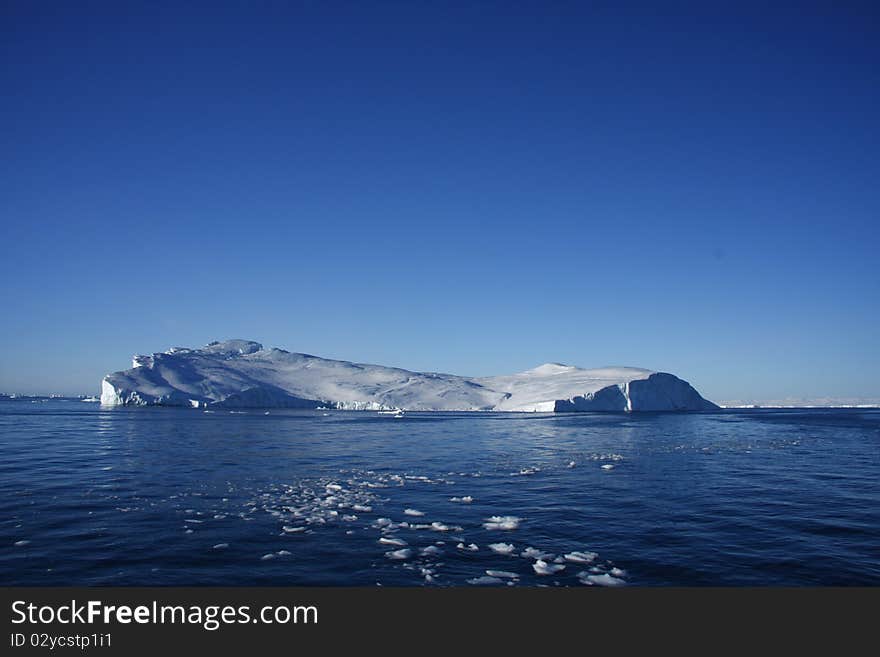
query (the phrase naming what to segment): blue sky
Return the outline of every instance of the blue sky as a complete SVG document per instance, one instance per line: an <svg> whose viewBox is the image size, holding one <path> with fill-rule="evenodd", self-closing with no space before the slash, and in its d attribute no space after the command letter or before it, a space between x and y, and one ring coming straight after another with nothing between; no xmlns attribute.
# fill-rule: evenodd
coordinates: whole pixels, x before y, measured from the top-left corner
<svg viewBox="0 0 880 657"><path fill-rule="evenodd" d="M831 3L772 9L738 3L388 3L86 3L12 2L0 9L2 240L0 244L0 391L95 393L103 373L127 367L131 355L237 336L323 356L474 375L513 372L552 360L586 366L631 365L676 372L712 399L879 395L880 204L880 27L872 4Z"/></svg>

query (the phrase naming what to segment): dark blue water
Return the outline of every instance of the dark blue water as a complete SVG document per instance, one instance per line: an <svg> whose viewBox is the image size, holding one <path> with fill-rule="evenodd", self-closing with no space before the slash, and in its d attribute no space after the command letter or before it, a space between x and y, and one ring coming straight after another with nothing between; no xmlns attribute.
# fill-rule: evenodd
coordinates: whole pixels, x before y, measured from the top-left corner
<svg viewBox="0 0 880 657"><path fill-rule="evenodd" d="M402 420L367 412L204 412L179 409L102 409L92 403L0 401L0 585L469 585L467 581L527 585L880 585L880 410L745 410L703 414L577 414L556 416L520 414L407 414ZM538 575L534 567L539 551L551 574ZM514 516L496 522L515 529L485 528L492 516ZM451 501L469 495L473 502Z"/></svg>

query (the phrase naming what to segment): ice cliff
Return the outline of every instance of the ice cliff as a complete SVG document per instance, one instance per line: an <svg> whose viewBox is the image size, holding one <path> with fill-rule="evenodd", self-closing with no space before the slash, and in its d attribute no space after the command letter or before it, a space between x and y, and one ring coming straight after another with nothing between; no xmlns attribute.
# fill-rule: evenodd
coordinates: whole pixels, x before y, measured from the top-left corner
<svg viewBox="0 0 880 657"><path fill-rule="evenodd" d="M719 407L703 398L689 383L670 374L625 367L587 369L551 363L520 373L506 376L471 378L447 374L414 372L396 368L334 360L273 348L268 350L255 341L231 340L211 343L200 349L176 348L146 356L134 356L132 368L107 375L102 382L102 405L156 405L239 408L328 408L362 410L391 409L461 411L481 410L547 412L596 411L678 411L711 410Z"/></svg>

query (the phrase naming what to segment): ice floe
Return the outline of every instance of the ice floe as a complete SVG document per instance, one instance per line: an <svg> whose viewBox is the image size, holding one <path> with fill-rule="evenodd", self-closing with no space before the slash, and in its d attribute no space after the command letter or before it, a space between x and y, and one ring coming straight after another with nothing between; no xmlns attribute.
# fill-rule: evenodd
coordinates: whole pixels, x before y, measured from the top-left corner
<svg viewBox="0 0 880 657"><path fill-rule="evenodd" d="M466 580L468 584L474 585L493 586L497 586L504 585L505 581L499 578L486 575Z"/></svg>
<svg viewBox="0 0 880 657"><path fill-rule="evenodd" d="M551 553L543 551L533 547L527 547L521 552L521 556L526 558L539 559L552 560L555 555Z"/></svg>
<svg viewBox="0 0 880 657"><path fill-rule="evenodd" d="M592 585L592 584L611 587L622 586L626 584L624 580L613 576L607 573L601 574L590 574L583 572L578 574L578 579L584 584Z"/></svg>
<svg viewBox="0 0 880 657"><path fill-rule="evenodd" d="M491 516L484 521L483 528L490 530L514 530L518 528L522 520L521 518L514 516Z"/></svg>
<svg viewBox="0 0 880 657"><path fill-rule="evenodd" d="M598 556L598 554L594 552L588 552L574 551L564 555L564 560L575 563L588 564L593 562Z"/></svg>
<svg viewBox="0 0 880 657"><path fill-rule="evenodd" d="M413 554L412 549L408 548L404 548L398 550L386 552L385 555L388 558L394 560L405 560L410 558Z"/></svg>
<svg viewBox="0 0 880 657"><path fill-rule="evenodd" d="M543 560L539 559L532 566L536 574L544 576L545 575L552 575L565 569L565 565L553 563L549 563Z"/></svg>
<svg viewBox="0 0 880 657"><path fill-rule="evenodd" d="M493 552L497 554L504 555L512 555L515 550L515 546L513 544L498 542L500 543L493 543L488 545L489 549Z"/></svg>

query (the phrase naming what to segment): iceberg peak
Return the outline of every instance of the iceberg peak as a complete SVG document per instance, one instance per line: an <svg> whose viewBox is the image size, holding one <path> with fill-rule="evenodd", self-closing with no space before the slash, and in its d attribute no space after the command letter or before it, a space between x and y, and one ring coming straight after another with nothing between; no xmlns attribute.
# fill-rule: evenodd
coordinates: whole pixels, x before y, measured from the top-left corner
<svg viewBox="0 0 880 657"><path fill-rule="evenodd" d="M252 354L263 350L263 346L260 342L238 339L232 339L224 341L214 341L209 343L198 351L203 353L224 356L236 356ZM175 349L179 351L185 351L178 348Z"/></svg>

